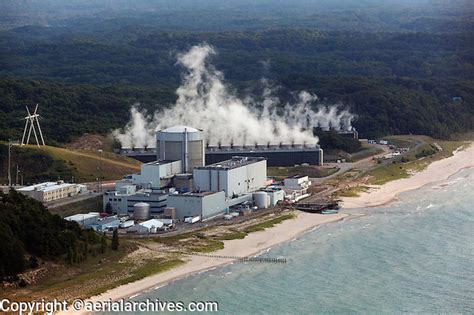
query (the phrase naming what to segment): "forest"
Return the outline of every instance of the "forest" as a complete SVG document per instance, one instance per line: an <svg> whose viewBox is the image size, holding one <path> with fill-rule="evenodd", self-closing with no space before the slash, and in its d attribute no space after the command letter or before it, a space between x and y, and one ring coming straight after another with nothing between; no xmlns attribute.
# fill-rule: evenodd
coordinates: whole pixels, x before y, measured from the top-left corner
<svg viewBox="0 0 474 315"><path fill-rule="evenodd" d="M37 268L40 260L50 260L69 263L77 263L86 259L89 254L96 249L91 245L100 244L102 238L94 232L82 230L76 222L70 222L62 219L56 215L52 215L40 202L26 197L12 189L9 194L0 193L0 214L2 218L0 225L0 281L5 279L14 281L17 274L26 270Z"/></svg>
<svg viewBox="0 0 474 315"><path fill-rule="evenodd" d="M91 2L71 1L66 5L54 0L48 0L41 3L32 1L23 14L10 0L2 4L0 41L0 140L17 139L21 136L25 104L31 107L39 102L45 134L50 144L62 144L86 132L106 135L112 130L124 126L129 119L129 107L136 103L150 112L173 104L184 71L176 62L177 56L196 44L208 43L218 52L210 61L222 74L237 95L258 97L260 80L265 77L274 87L283 104L303 89L320 96L321 104L340 104L358 116L354 124L362 137L378 137L390 134L423 134L443 138L474 129L473 4L468 1L378 1L374 0L306 1L294 2L267 0L257 5L250 1L219 1L215 0L185 1L179 6L168 0L131 2L122 0L115 6L106 1Z"/></svg>

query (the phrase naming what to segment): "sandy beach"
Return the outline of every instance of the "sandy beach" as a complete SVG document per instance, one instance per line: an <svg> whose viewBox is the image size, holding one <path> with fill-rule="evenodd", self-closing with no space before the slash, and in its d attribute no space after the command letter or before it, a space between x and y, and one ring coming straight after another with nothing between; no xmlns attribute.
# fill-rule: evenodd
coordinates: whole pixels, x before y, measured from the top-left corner
<svg viewBox="0 0 474 315"><path fill-rule="evenodd" d="M428 184L444 180L463 169L474 167L474 146L472 142L468 147L461 151L456 152L453 156L433 163L424 170L409 178L397 180L384 185L375 187L368 192L362 193L359 197L343 199L343 208L350 208L374 207L385 204L397 199L398 195L403 192L420 188ZM225 248L211 254L222 256L233 256L244 257L256 255L269 248L291 240L320 225L337 221L347 218L351 214L343 213L331 215L322 215L297 212L297 217L291 220L287 220L277 225L272 228L250 234L243 239L224 241ZM112 289L100 295L92 297L89 301L117 300L123 298L129 298L187 276L232 263L234 259L219 259L200 256L192 256L186 263L171 270L148 277L141 280Z"/></svg>
<svg viewBox="0 0 474 315"><path fill-rule="evenodd" d="M306 213L298 211L295 219L287 220L269 229L262 231L251 233L243 239L239 239L224 241L225 247L221 250L211 253L215 255L245 257L256 255L267 249L277 245L291 240L320 225L341 220L350 215L347 214L341 214L323 215ZM123 298L128 298L171 282L189 275L208 270L231 263L235 259L219 259L200 256L192 256L189 261L182 265L171 270L148 277L141 280L112 289L100 295L92 297L89 301L117 300ZM70 312L76 314L81 314L78 312Z"/></svg>
<svg viewBox="0 0 474 315"><path fill-rule="evenodd" d="M466 168L474 167L474 143L471 143L468 147L463 150L455 152L453 156L432 163L424 170L417 173L410 177L393 181L380 186L373 187L367 192L363 192L357 197L344 197L342 205L343 208L357 208L374 207L386 204L398 199L400 193L421 188L425 185L445 180L451 176Z"/></svg>

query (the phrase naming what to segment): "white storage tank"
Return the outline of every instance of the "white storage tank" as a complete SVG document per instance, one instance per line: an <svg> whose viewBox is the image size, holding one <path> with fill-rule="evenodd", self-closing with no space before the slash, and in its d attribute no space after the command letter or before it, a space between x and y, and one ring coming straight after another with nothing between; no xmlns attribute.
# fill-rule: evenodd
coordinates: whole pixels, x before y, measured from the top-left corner
<svg viewBox="0 0 474 315"><path fill-rule="evenodd" d="M255 204L259 209L265 209L269 207L270 203L270 196L265 192L260 191L254 193L253 196Z"/></svg>
<svg viewBox="0 0 474 315"><path fill-rule="evenodd" d="M150 210L150 206L148 203L140 202L138 203L137 203L133 206L134 210L134 217L133 215L134 220L143 221L149 220L151 216Z"/></svg>
<svg viewBox="0 0 474 315"><path fill-rule="evenodd" d="M203 134L200 130L187 126L174 126L157 132L156 137L157 143L156 147L158 160L182 160L183 172L191 174L194 167L205 165L205 146Z"/></svg>

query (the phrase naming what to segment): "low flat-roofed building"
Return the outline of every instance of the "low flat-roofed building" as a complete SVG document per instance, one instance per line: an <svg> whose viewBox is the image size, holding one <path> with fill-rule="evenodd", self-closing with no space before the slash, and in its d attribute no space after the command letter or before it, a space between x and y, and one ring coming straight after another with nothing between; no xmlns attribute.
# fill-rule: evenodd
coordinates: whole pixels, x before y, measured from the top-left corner
<svg viewBox="0 0 474 315"><path fill-rule="evenodd" d="M168 196L167 207L172 207L176 209L176 220L183 220L187 217L195 217L200 216L203 221L223 214L228 210L228 205L224 191L218 192L193 192L182 194L172 194Z"/></svg>
<svg viewBox="0 0 474 315"><path fill-rule="evenodd" d="M261 190L267 193L267 194L270 198L270 206L275 206L277 205L279 201L283 201L285 198L285 191L282 189L278 187L271 187Z"/></svg>
<svg viewBox="0 0 474 315"><path fill-rule="evenodd" d="M150 211L152 215L157 215L163 213L167 203L168 194L160 190L153 190L143 189L141 190L132 192L123 190L121 191L106 192L103 197L103 208L105 212L109 206L112 212L121 215L125 215L133 213L133 206L138 203L143 202L150 204Z"/></svg>
<svg viewBox="0 0 474 315"><path fill-rule="evenodd" d="M77 223L85 228L89 228L92 225L96 224L100 217L98 213L89 213L87 214L77 214L63 218L66 219L64 220L77 222Z"/></svg>
<svg viewBox="0 0 474 315"><path fill-rule="evenodd" d="M103 232L119 228L120 224L120 220L115 216L111 216L98 221L94 224L90 226L93 229L98 232Z"/></svg>
<svg viewBox="0 0 474 315"><path fill-rule="evenodd" d="M311 181L310 181L308 176L304 175L295 175L284 179L284 188L287 189L303 189L307 188L311 185Z"/></svg>
<svg viewBox="0 0 474 315"><path fill-rule="evenodd" d="M302 175L294 175L294 176L284 179L284 184L283 188L285 193L285 197L293 201L297 201L308 196L308 190L311 185L311 181L310 181L308 176Z"/></svg>
<svg viewBox="0 0 474 315"><path fill-rule="evenodd" d="M62 180L57 182L46 182L21 188L20 187L17 191L29 197L37 200L41 202L48 202L72 196L78 194L83 188L76 184L64 183Z"/></svg>

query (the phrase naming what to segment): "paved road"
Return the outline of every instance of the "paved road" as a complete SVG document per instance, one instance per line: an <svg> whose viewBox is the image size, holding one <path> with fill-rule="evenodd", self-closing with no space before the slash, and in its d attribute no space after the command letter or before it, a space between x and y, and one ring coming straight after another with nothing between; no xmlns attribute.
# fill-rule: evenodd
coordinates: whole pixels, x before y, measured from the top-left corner
<svg viewBox="0 0 474 315"><path fill-rule="evenodd" d="M91 193L80 194L73 196L64 198L54 201L50 202L46 204L49 209L51 209L73 203L85 200L96 197L101 195L101 193L95 193L89 192Z"/></svg>
<svg viewBox="0 0 474 315"><path fill-rule="evenodd" d="M385 156L385 155L391 151L387 145L381 145L377 144L372 146L374 146L382 149L383 151L382 153L372 156L368 157L352 163L346 162L348 163L326 163L324 164L330 167L337 167L340 169L335 173L329 176L321 178L311 178L311 183L318 185L322 184L329 179L330 179L343 174L355 168L360 169L358 170L366 171L374 165L373 159Z"/></svg>
<svg viewBox="0 0 474 315"><path fill-rule="evenodd" d="M312 183L312 184L316 184L318 185L329 179L333 178L342 174L352 169L354 163L326 163L325 165L329 166L330 167L338 167L339 169L338 171L328 176L321 178L312 178L310 179Z"/></svg>

